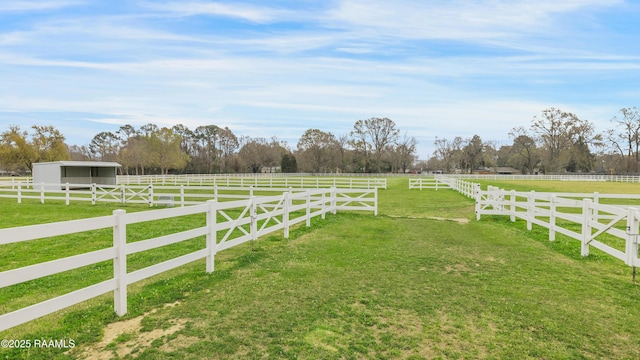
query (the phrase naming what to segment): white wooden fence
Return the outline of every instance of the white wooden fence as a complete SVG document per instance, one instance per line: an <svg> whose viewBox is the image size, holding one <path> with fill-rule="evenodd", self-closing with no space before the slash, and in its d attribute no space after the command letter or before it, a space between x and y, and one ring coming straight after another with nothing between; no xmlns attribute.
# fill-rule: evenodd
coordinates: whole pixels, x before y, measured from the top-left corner
<svg viewBox="0 0 640 360"><path fill-rule="evenodd" d="M556 181L595 181L618 182L640 182L640 176L622 175L608 175L586 174L575 174L553 175L518 175L466 174L448 174L444 176L458 178L468 180L503 180L510 181L514 180L547 181L551 180Z"/></svg>
<svg viewBox="0 0 640 360"><path fill-rule="evenodd" d="M640 232L640 208L627 205L604 204L600 201L614 202L618 199L633 200L640 200L640 194L563 193L528 192L508 191L490 185L486 190L481 190L480 185L460 179L450 180L451 187L476 201L475 207L476 219L480 220L482 215L500 215L509 216L512 222L521 219L527 222L527 229L531 230L533 224L549 229L549 241L555 241L557 232L581 242L581 256L588 256L590 247L594 247L622 261L633 268L640 266L640 260L638 256L638 236Z"/></svg>
<svg viewBox="0 0 640 360"><path fill-rule="evenodd" d="M119 316L127 313L127 286L147 278L200 259L206 258L206 272L214 272L214 257L217 252L256 239L260 236L283 229L285 238L289 238L289 228L293 225L304 221L309 227L311 218L342 210L377 211L377 190L368 190L367 195L349 196L357 190L341 189L318 189L306 191L223 202L211 201L194 206L127 213L123 210L115 210L112 215L85 219L4 229L0 229L0 245L92 231L107 228L113 228L113 246L99 250L6 271L0 273L0 288L14 285L105 261L113 261L114 276L110 279L0 316L0 332L10 328L112 291L114 295L114 309ZM153 221L194 214L205 214L207 222L204 226L154 238L127 243L127 225ZM127 256L133 254L196 238L206 236L206 248L132 272L127 272Z"/></svg>
<svg viewBox="0 0 640 360"><path fill-rule="evenodd" d="M437 190L441 188L449 188L448 182L442 180L442 177L423 177L409 178L409 189L417 189L421 190L426 189L433 189Z"/></svg>
<svg viewBox="0 0 640 360"><path fill-rule="evenodd" d="M302 192L308 190L303 188L285 188L242 186L238 187L214 186L192 186L180 185L176 186L147 184L139 186L135 185L106 186L94 184L49 184L45 183L24 185L20 183L0 187L0 198L15 198L19 204L25 199L35 199L43 203L47 201L63 201L67 204L76 201L96 203L101 202L107 202L125 204L137 204L181 206L199 204L209 200L226 201L232 199L242 199L253 196L254 192L280 194L286 192ZM376 187L368 189L340 189L340 194L351 194L348 196L361 196L368 197L372 194L377 194Z"/></svg>
<svg viewBox="0 0 640 360"><path fill-rule="evenodd" d="M322 177L302 176L299 174L294 174L290 176L271 176L271 174L259 175L251 174L246 176L231 175L145 175L141 176L133 175L122 175L117 177L117 183L127 185L143 185L147 184L168 185L172 185L176 186L181 184L189 186L197 185L201 186L208 185L214 185L230 187L247 187L251 186L255 187L306 188L335 188L366 189L381 188L386 189L387 182L385 177L340 177L332 176Z"/></svg>

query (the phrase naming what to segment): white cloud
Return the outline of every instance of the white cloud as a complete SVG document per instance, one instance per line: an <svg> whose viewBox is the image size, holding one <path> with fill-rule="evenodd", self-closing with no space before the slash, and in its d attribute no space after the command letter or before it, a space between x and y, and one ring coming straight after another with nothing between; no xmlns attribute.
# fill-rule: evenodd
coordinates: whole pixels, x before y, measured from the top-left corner
<svg viewBox="0 0 640 360"><path fill-rule="evenodd" d="M181 1L177 2L155 3L147 2L140 4L145 8L156 11L166 12L182 16L206 15L213 16L219 16L235 18L257 23L267 23L275 21L291 13L290 11L246 4L215 2L193 1Z"/></svg>
<svg viewBox="0 0 640 360"><path fill-rule="evenodd" d="M85 1L64 0L25 0L21 1L17 0L7 0L0 3L0 12L14 12L35 11L50 10L73 6L81 5L85 3Z"/></svg>
<svg viewBox="0 0 640 360"><path fill-rule="evenodd" d="M553 33L558 31L557 25L565 26L566 18L561 22L556 22L555 16L593 7L608 7L622 3L622 0L611 0L607 1L593 0L560 1L546 0L535 1L521 0L461 1L440 1L418 2L409 0L387 1L363 0L341 0L336 8L331 10L325 20L331 26L358 31L365 36L413 39L446 39L466 41L492 41L517 38L525 34Z"/></svg>

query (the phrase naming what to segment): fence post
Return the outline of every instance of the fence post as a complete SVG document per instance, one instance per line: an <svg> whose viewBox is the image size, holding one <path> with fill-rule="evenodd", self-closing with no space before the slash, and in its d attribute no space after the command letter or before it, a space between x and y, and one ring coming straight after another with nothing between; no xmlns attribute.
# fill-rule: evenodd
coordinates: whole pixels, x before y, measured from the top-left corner
<svg viewBox="0 0 640 360"><path fill-rule="evenodd" d="M206 219L207 232L206 239L206 243L208 254L206 260L206 273L214 273L214 260L216 252L217 242L217 233L215 229L217 221L217 205L215 200L210 200L206 202L208 205Z"/></svg>
<svg viewBox="0 0 640 360"><path fill-rule="evenodd" d="M639 232L639 228L640 222L638 221L637 210L636 208L629 208L627 215L626 238L625 254L626 256L625 263L630 266L634 267L634 275L635 271L636 260L638 257L638 247L637 240Z"/></svg>
<svg viewBox="0 0 640 360"><path fill-rule="evenodd" d="M334 186L331 190L331 204L332 214L335 215L337 211L337 188L335 187Z"/></svg>
<svg viewBox="0 0 640 360"><path fill-rule="evenodd" d="M291 192L286 192L282 195L284 196L283 205L283 218L284 234L284 238L287 239L289 238L289 215L291 199Z"/></svg>
<svg viewBox="0 0 640 360"><path fill-rule="evenodd" d="M306 227L310 227L311 225L310 220L311 222L310 211L311 213L310 209L311 199L310 190L307 190L306 195Z"/></svg>
<svg viewBox="0 0 640 360"><path fill-rule="evenodd" d="M481 218L481 212L480 214L481 206L481 202L482 196L479 183L476 187L475 185L473 191L473 196L475 199L475 208L476 220L480 220Z"/></svg>
<svg viewBox="0 0 640 360"><path fill-rule="evenodd" d="M591 209L592 199L583 199L582 218L582 233L581 256L585 257L589 255L589 243L591 239L592 232L590 223L591 219Z"/></svg>
<svg viewBox="0 0 640 360"><path fill-rule="evenodd" d="M69 205L70 199L69 187L69 183L67 181L65 184L65 201L66 205Z"/></svg>
<svg viewBox="0 0 640 360"><path fill-rule="evenodd" d="M17 198L18 204L21 204L22 200L21 195L22 186L20 181L18 184L18 194L17 192L18 197Z"/></svg>
<svg viewBox="0 0 640 360"><path fill-rule="evenodd" d="M599 192L594 192L593 205L594 205L592 208L592 219L595 219L593 220L598 221L599 215L598 204L599 206Z"/></svg>
<svg viewBox="0 0 640 360"><path fill-rule="evenodd" d="M41 183L40 190L41 190L40 193L40 200L43 205L45 202L44 185L44 183Z"/></svg>
<svg viewBox="0 0 640 360"><path fill-rule="evenodd" d="M256 200L253 196L253 193L250 198L250 214L251 220L250 224L251 240L251 251L254 251L254 241L257 240L257 209L255 201Z"/></svg>
<svg viewBox="0 0 640 360"><path fill-rule="evenodd" d="M326 210L325 197L326 190L323 189L321 193L321 219L324 220L325 220L326 216L325 215Z"/></svg>
<svg viewBox="0 0 640 360"><path fill-rule="evenodd" d="M125 210L113 210L113 216L115 217L116 223L113 229L113 245L116 251L116 256L113 260L114 278L116 281L116 287L114 291L114 310L118 316L124 316L127 312L127 270L126 257L127 253L126 244L126 233Z"/></svg>
<svg viewBox="0 0 640 360"><path fill-rule="evenodd" d="M527 198L527 230L532 230L532 219L535 218L535 190L531 190Z"/></svg>
<svg viewBox="0 0 640 360"><path fill-rule="evenodd" d="M511 190L510 193L510 220L511 222L515 222L516 220L516 213L517 209L516 204L516 192L515 190Z"/></svg>
<svg viewBox="0 0 640 360"><path fill-rule="evenodd" d="M183 207L185 206L184 193L184 186L182 183L180 186L180 201L181 207ZM188 181L188 178L187 179Z"/></svg>
<svg viewBox="0 0 640 360"><path fill-rule="evenodd" d="M556 196L552 194L550 197L550 207L549 212L550 210L549 223L549 241L555 241L556 230Z"/></svg>
<svg viewBox="0 0 640 360"><path fill-rule="evenodd" d="M126 193L125 186L123 183L121 186L121 203L123 206L126 202Z"/></svg>
<svg viewBox="0 0 640 360"><path fill-rule="evenodd" d="M151 181L148 186L148 202L150 207L153 206L153 185Z"/></svg>
<svg viewBox="0 0 640 360"><path fill-rule="evenodd" d="M374 216L377 216L378 214L378 188L374 188Z"/></svg>

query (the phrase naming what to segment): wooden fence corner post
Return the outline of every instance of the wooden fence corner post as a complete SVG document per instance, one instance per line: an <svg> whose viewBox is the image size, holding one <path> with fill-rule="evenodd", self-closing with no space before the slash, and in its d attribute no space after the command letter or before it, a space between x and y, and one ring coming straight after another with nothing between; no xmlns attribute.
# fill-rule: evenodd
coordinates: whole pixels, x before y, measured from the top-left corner
<svg viewBox="0 0 640 360"><path fill-rule="evenodd" d="M126 231L125 210L114 210L113 215L115 218L115 224L113 230L113 245L116 251L116 255L113 260L114 274L114 278L116 282L116 287L114 291L114 308L117 315L120 316L127 314L127 266Z"/></svg>
<svg viewBox="0 0 640 360"><path fill-rule="evenodd" d="M216 252L217 242L217 233L216 229L217 219L217 200L207 200L206 227L207 225L206 245L208 254L206 260L206 273L214 273L214 261Z"/></svg>

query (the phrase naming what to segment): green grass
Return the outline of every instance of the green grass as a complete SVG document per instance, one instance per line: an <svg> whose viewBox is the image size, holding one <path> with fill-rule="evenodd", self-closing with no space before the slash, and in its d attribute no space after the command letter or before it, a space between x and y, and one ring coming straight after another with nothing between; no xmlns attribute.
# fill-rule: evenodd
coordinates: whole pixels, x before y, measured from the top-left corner
<svg viewBox="0 0 640 360"><path fill-rule="evenodd" d="M217 254L215 273L206 275L203 260L130 286L129 313L121 319L113 314L111 297L107 295L1 333L0 339L74 339L77 347L66 353L64 349L0 350L0 358L95 358L102 353L107 358L169 359L234 358L370 358L391 359L447 358L476 359L639 358L640 351L638 322L640 318L640 290L631 282L630 269L617 260L604 256L579 257L579 243L560 239L553 243L546 241L546 232L534 226L534 231L525 231L523 222L510 223L507 217L493 217L466 224L431 219L472 219L473 202L450 190L408 190L407 179L389 179L388 190L379 191L380 215L374 218L370 213L344 213L312 221L312 228L297 227L286 241L277 233L258 240L252 252L247 244ZM35 203L16 208L34 221L54 219L53 211L66 218L111 214L113 207L80 205L76 208ZM0 292L0 304L12 303L13 297ZM138 231L167 232L162 227ZM116 325L124 329L122 333L111 333Z"/></svg>

